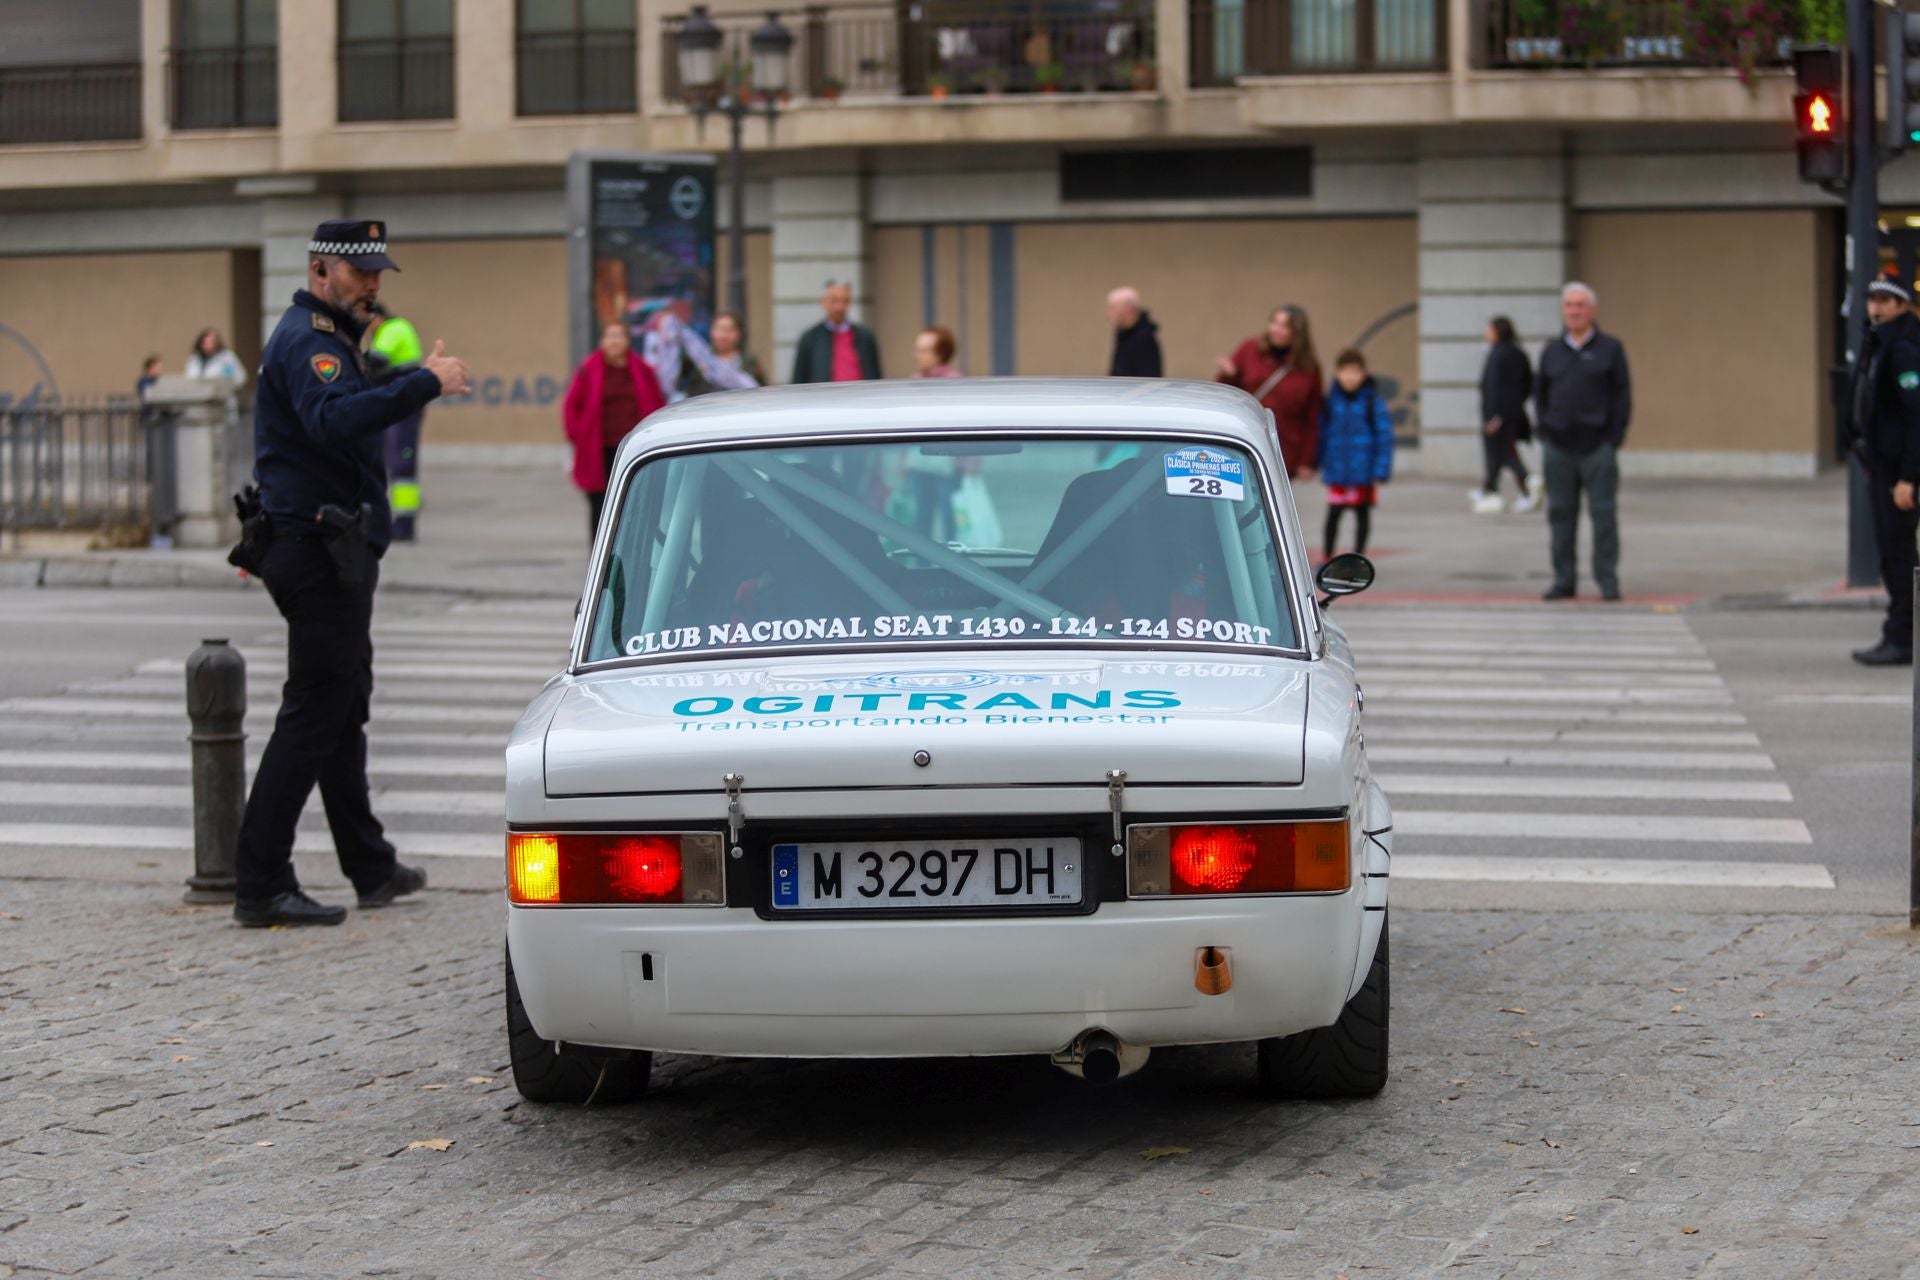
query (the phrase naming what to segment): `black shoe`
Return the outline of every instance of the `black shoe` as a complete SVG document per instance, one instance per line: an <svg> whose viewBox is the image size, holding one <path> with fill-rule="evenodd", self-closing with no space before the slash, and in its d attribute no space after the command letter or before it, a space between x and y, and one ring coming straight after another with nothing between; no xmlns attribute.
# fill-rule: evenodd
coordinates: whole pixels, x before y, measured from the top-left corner
<svg viewBox="0 0 1920 1280"><path fill-rule="evenodd" d="M1601 599L1606 602L1620 602L1622 599L1622 593L1618 587L1614 587L1602 590Z"/></svg>
<svg viewBox="0 0 1920 1280"><path fill-rule="evenodd" d="M1904 666L1913 664L1913 650L1909 647L1898 647L1883 641L1874 648L1856 651L1852 653L1853 660L1865 666Z"/></svg>
<svg viewBox="0 0 1920 1280"><path fill-rule="evenodd" d="M372 889L358 892L358 904L361 909L371 909L388 905L399 897L411 894L425 887L428 877L423 869L396 863L395 872L386 882Z"/></svg>
<svg viewBox="0 0 1920 1280"><path fill-rule="evenodd" d="M1557 601L1573 599L1576 593L1572 586L1556 585L1544 592L1540 598L1544 601Z"/></svg>
<svg viewBox="0 0 1920 1280"><path fill-rule="evenodd" d="M340 925L348 914L344 907L325 905L314 900L301 890L296 888L266 899L235 899L234 919L244 927L256 928L277 925Z"/></svg>

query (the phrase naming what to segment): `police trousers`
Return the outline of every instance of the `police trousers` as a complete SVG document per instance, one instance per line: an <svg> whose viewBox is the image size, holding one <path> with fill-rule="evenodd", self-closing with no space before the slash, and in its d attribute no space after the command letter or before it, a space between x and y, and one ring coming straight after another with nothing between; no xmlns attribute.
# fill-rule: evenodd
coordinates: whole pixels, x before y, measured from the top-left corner
<svg viewBox="0 0 1920 1280"><path fill-rule="evenodd" d="M1574 590L1577 577L1577 529L1583 495L1592 525L1592 569L1594 579L1604 594L1619 591L1618 576L1619 538L1617 518L1618 466L1616 447L1604 443L1585 455L1564 450L1542 441L1542 464L1547 492L1553 584L1556 589Z"/></svg>
<svg viewBox="0 0 1920 1280"><path fill-rule="evenodd" d="M291 859L298 818L317 784L342 871L358 891L381 886L395 871L396 853L370 807L365 731L373 686L371 616L379 559L371 553L364 583L351 589L340 586L333 560L320 538L282 535L269 546L261 576L289 628L287 676L278 717L253 780L239 837L236 859L236 895L243 899L266 899L298 886Z"/></svg>
<svg viewBox="0 0 1920 1280"><path fill-rule="evenodd" d="M1867 475L1881 577L1889 596L1889 609L1882 628L1882 641L1896 648L1913 648L1913 576L1920 554L1916 547L1916 535L1920 530L1920 510L1901 511L1894 503L1892 491L1899 478L1893 467L1868 466Z"/></svg>

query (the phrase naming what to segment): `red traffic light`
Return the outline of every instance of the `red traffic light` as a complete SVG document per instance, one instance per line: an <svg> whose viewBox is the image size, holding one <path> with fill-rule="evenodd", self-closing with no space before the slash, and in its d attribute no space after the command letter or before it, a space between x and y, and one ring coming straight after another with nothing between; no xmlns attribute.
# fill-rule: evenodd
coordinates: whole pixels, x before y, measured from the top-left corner
<svg viewBox="0 0 1920 1280"><path fill-rule="evenodd" d="M1815 135L1831 135L1834 131L1835 117L1834 106L1825 94L1814 94L1807 97L1803 110L1803 128L1807 133Z"/></svg>

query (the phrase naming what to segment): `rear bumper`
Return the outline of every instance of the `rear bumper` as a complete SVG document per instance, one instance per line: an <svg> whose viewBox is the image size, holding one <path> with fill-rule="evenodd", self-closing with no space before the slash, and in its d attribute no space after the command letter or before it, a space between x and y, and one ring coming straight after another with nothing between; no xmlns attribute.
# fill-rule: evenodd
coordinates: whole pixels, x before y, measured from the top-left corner
<svg viewBox="0 0 1920 1280"><path fill-rule="evenodd" d="M745 908L508 908L508 938L521 995L535 1028L548 1040L728 1056L869 1057L1047 1053L1065 1046L1084 1029L1102 1027L1128 1043L1151 1046L1249 1040L1332 1024L1349 994L1362 935L1361 894L1178 902L1105 903L1093 916L1013 919L764 921ZM1207 946L1229 949L1234 984L1222 995L1203 995L1194 984L1197 953Z"/></svg>

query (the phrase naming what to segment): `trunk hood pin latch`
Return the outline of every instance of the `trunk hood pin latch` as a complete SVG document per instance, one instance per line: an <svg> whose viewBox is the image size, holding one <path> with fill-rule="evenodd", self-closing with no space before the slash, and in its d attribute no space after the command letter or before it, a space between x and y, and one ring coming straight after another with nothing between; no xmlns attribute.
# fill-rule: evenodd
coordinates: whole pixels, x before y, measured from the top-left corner
<svg viewBox="0 0 1920 1280"><path fill-rule="evenodd" d="M1124 856L1123 812L1123 796L1127 774L1125 770L1113 769L1106 773L1110 809L1112 816L1113 844L1111 850L1112 855L1118 857Z"/></svg>
<svg viewBox="0 0 1920 1280"><path fill-rule="evenodd" d="M744 776L738 773L728 773L723 777L727 799L727 834L730 856L735 859L743 858L744 853L739 841L739 832L744 820L741 799Z"/></svg>

